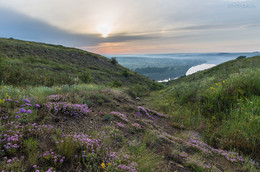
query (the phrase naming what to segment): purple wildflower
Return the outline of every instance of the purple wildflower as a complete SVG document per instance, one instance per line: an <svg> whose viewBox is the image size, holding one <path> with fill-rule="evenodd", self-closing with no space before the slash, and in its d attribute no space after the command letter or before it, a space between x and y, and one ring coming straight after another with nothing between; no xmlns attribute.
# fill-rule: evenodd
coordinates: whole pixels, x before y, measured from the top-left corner
<svg viewBox="0 0 260 172"><path fill-rule="evenodd" d="M26 113L26 110L23 108L18 109L23 113Z"/></svg>
<svg viewBox="0 0 260 172"><path fill-rule="evenodd" d="M115 111L109 113L112 114L117 117L126 122L130 121L128 120L126 115L119 112L113 112Z"/></svg>
<svg viewBox="0 0 260 172"><path fill-rule="evenodd" d="M26 99L23 100L27 103L30 103L30 100Z"/></svg>
<svg viewBox="0 0 260 172"><path fill-rule="evenodd" d="M126 125L120 122L116 122L117 126L121 127L122 128L126 127L124 126Z"/></svg>
<svg viewBox="0 0 260 172"><path fill-rule="evenodd" d="M27 110L27 113L30 114L33 112L31 110Z"/></svg>
<svg viewBox="0 0 260 172"><path fill-rule="evenodd" d="M140 125L140 124L137 123L133 123L132 126L137 129L142 129Z"/></svg>
<svg viewBox="0 0 260 172"><path fill-rule="evenodd" d="M35 104L36 108L40 108L40 105L39 104Z"/></svg>
<svg viewBox="0 0 260 172"><path fill-rule="evenodd" d="M68 115L72 116L77 119L82 118L80 117L86 116L89 112L93 111L85 104L74 104L63 102L48 102L46 105L46 106L49 110L50 111L56 112L60 112L66 115Z"/></svg>
<svg viewBox="0 0 260 172"><path fill-rule="evenodd" d="M21 116L17 115L16 114L15 118L19 118Z"/></svg>

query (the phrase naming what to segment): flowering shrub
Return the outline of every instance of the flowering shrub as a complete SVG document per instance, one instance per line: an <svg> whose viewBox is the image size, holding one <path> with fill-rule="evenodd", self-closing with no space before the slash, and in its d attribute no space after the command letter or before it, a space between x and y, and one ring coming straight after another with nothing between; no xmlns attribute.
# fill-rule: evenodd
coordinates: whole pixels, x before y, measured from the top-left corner
<svg viewBox="0 0 260 172"><path fill-rule="evenodd" d="M135 129L139 130L143 128L139 125L141 124L135 123L132 124L132 125Z"/></svg>
<svg viewBox="0 0 260 172"><path fill-rule="evenodd" d="M33 163L32 168L36 171L56 171L56 169L60 169L64 168L64 164L69 162L76 163L81 162L86 170L93 171L100 171L101 169L109 171L109 170L116 171L124 169L128 169L131 171L137 171L137 167L136 163L132 162L132 158L126 154L110 153L109 149L103 146L102 142L100 140L91 138L85 134L81 134L73 133L67 134L61 133L61 135L56 138L55 145L54 149L50 149L46 150L39 155L35 154L35 162L41 161L44 165L44 166ZM56 134L53 126L49 125L37 125L36 123L24 125L20 123L16 123L12 121L3 125L4 128L2 137L0 135L0 147L2 151L0 153L0 157L1 161L0 165L0 170L10 170L13 168L20 168L24 162L24 156L28 159L28 152L30 147L29 140L35 140L37 145L36 137L37 138L47 133L50 135ZM21 146L24 149L25 141L27 145L27 150L21 150ZM15 154L23 155L19 158ZM21 169L18 171L27 171ZM1 166L3 163L6 166ZM27 168L25 165L23 168Z"/></svg>
<svg viewBox="0 0 260 172"><path fill-rule="evenodd" d="M135 167L137 167L137 163L134 162L132 163L131 164L127 166L128 165L121 164L118 166L117 167L118 170L120 170L132 172L137 172L137 168Z"/></svg>
<svg viewBox="0 0 260 172"><path fill-rule="evenodd" d="M65 156L60 155L56 153L51 149L49 150L44 152L40 157L48 161L54 166L61 167L65 159Z"/></svg>
<svg viewBox="0 0 260 172"><path fill-rule="evenodd" d="M96 151L99 147L100 149L102 145L100 141L100 140L95 139L91 139L88 135L84 134L79 134L76 133L72 134L62 134L62 135L60 140L55 142L56 143L56 147L58 151L67 157L70 158L74 156L74 152L81 152L81 153L85 151L86 152L96 152ZM78 156L80 156L79 154Z"/></svg>
<svg viewBox="0 0 260 172"><path fill-rule="evenodd" d="M202 141L200 141L197 135L198 134L194 134L186 140L185 143L187 146L195 148L199 150L205 154L211 155L216 154L222 156L226 159L231 162L234 162L242 164L246 161L237 153L235 152L229 152L225 150L217 149L214 148L208 145Z"/></svg>
<svg viewBox="0 0 260 172"><path fill-rule="evenodd" d="M49 125L37 125L36 123L32 124L28 124L24 125L20 123L14 122L16 121L12 121L4 124L2 126L4 130L2 130L2 134L0 136L0 150L1 148L0 157L0 170L10 170L15 168L19 171L26 171L21 169L20 169L23 162L24 156L27 154L25 149L26 143L27 138L31 138L32 136L36 136L45 133L52 133L53 131L53 127ZM4 162L6 165L5 167L1 166ZM26 161L28 161L28 158L26 158Z"/></svg>
<svg viewBox="0 0 260 172"><path fill-rule="evenodd" d="M119 112L115 112L113 111L109 113L111 114L126 122L129 122L129 120L128 120L126 115Z"/></svg>
<svg viewBox="0 0 260 172"><path fill-rule="evenodd" d="M137 172L138 168L138 166L136 162L132 161L133 160L136 158L132 156L130 156L124 153L110 152L110 154L108 154L107 161L104 163L101 164L106 168L103 168L109 171L122 171Z"/></svg>
<svg viewBox="0 0 260 172"><path fill-rule="evenodd" d="M60 101L63 97L62 95L51 95L47 97L49 98L48 99L51 101L55 101L56 102Z"/></svg>
<svg viewBox="0 0 260 172"><path fill-rule="evenodd" d="M124 128L125 126L126 125L120 122L116 122L117 126L121 128Z"/></svg>
<svg viewBox="0 0 260 172"><path fill-rule="evenodd" d="M155 119L155 117L165 118L169 118L169 115L159 113L153 110L151 110L147 108L140 106L138 106L138 110L137 115L140 116L144 115L153 120Z"/></svg>
<svg viewBox="0 0 260 172"><path fill-rule="evenodd" d="M62 113L66 115L69 115L77 119L78 119L85 116L90 112L93 111L85 104L73 104L65 102L48 102L46 105L47 109L51 112L58 113Z"/></svg>

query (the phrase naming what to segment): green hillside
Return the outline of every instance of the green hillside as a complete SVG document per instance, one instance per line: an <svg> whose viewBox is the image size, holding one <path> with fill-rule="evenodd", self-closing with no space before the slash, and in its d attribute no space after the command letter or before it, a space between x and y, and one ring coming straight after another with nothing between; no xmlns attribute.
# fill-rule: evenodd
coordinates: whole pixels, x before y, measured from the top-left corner
<svg viewBox="0 0 260 172"><path fill-rule="evenodd" d="M34 172L55 171L137 172L166 171L186 172L197 171L201 172L238 171L259 171L260 123L260 57L256 57L231 61L207 70L171 82L165 87L131 71L117 64L115 60L110 60L102 56L73 48L66 48L61 46L21 41L10 39L0 39L0 129L0 171L30 171Z"/></svg>
<svg viewBox="0 0 260 172"><path fill-rule="evenodd" d="M198 72L194 74L169 82L167 88L162 91L154 93L153 104L159 110L172 115L172 125L179 126L183 125L191 129L194 129L200 132L211 145L227 149L231 149L259 158L260 150L260 78L260 56L235 60L224 63L210 69Z"/></svg>
<svg viewBox="0 0 260 172"><path fill-rule="evenodd" d="M103 56L74 48L69 48L57 45L54 45L9 39L0 38L1 77L0 80L7 84L20 85L44 85L49 86L63 84L70 84L68 85L76 84L81 82L86 83L90 83L112 85L118 86L123 85L133 85L140 84L151 87L156 86L156 83L143 76L128 70L115 62Z"/></svg>

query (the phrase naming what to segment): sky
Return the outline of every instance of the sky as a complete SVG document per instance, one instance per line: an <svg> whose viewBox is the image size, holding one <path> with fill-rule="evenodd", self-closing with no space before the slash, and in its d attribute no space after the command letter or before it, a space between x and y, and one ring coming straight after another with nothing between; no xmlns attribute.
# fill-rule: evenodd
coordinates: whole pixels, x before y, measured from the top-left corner
<svg viewBox="0 0 260 172"><path fill-rule="evenodd" d="M101 54L144 54L177 53L210 52L245 52L260 51L260 0L7 0L0 0L0 37L13 38L32 41L59 44L67 46L74 47Z"/></svg>

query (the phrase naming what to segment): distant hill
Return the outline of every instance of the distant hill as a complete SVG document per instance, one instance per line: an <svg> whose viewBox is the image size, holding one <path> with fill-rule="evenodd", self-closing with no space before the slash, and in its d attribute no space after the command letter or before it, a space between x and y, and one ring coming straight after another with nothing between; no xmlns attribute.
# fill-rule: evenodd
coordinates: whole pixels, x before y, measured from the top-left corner
<svg viewBox="0 0 260 172"><path fill-rule="evenodd" d="M256 69L260 68L260 56L254 56L256 57L251 57L242 59L232 60L221 64L207 70L202 70L204 71L197 72L192 75L187 76L179 78L178 80L173 80L169 82L168 81L168 85L175 85L184 82L190 82L194 81L198 82L201 80L205 80L205 78L214 77L210 82L214 84L216 82L220 82L224 80L229 78L232 75L238 73L242 73L242 71L248 69L253 70L255 67Z"/></svg>
<svg viewBox="0 0 260 172"><path fill-rule="evenodd" d="M133 72L111 60L100 55L77 49L64 47L60 45L54 45L11 39L13 38L8 39L0 38L1 77L0 80L7 84L20 85L44 85L49 86L63 84L73 84L79 82L101 84L108 84L117 86L124 85L140 84L148 86L154 86L156 83L146 77Z"/></svg>

